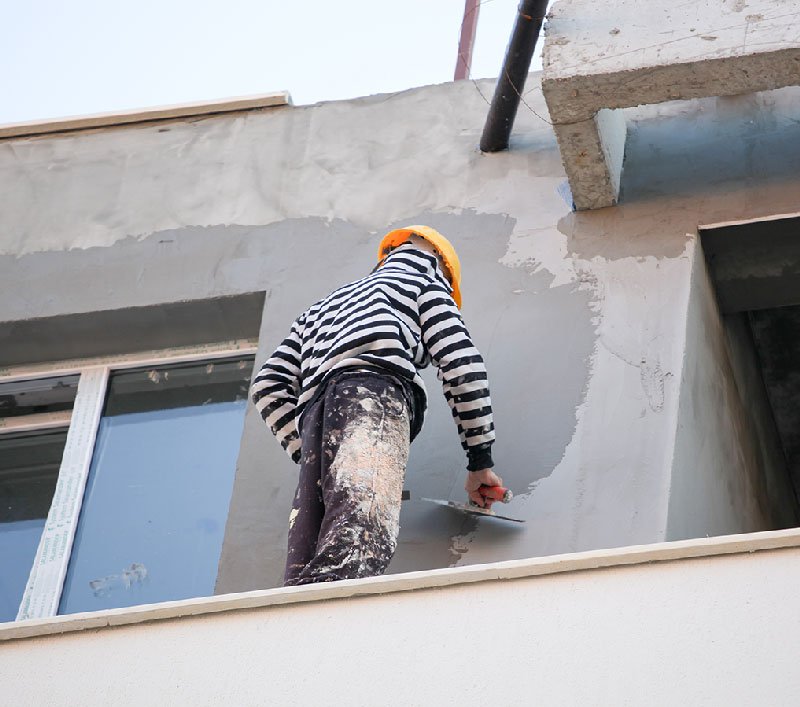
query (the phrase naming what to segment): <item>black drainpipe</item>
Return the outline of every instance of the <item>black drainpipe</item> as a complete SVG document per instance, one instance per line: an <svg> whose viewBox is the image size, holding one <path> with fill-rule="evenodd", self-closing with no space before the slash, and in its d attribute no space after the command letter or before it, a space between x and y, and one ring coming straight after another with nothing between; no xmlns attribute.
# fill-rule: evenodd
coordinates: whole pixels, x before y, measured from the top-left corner
<svg viewBox="0 0 800 707"><path fill-rule="evenodd" d="M548 0L521 0L518 9L518 14L481 138L480 147L481 152L495 152L507 149L511 132L537 41L547 10Z"/></svg>

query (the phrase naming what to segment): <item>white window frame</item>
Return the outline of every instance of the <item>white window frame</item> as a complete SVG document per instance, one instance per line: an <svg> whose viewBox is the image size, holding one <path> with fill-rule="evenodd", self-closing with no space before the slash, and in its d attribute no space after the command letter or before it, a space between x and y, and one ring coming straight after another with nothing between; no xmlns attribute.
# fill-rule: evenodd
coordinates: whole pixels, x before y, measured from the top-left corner
<svg viewBox="0 0 800 707"><path fill-rule="evenodd" d="M68 431L53 498L18 612L17 620L53 617L57 615L94 450L96 436L103 410L109 377L113 371L188 362L205 361L257 354L257 340L246 339L215 344L150 351L126 355L82 359L0 369L0 384L75 374L80 375L72 412L29 415L22 418L0 418L0 435L22 431L35 431L67 427Z"/></svg>

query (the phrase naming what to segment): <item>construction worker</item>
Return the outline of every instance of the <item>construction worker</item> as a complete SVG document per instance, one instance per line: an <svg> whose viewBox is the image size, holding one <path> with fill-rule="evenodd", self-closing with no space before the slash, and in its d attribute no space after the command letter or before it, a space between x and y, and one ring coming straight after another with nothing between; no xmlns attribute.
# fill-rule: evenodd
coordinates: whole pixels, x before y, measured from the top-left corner
<svg viewBox="0 0 800 707"><path fill-rule="evenodd" d="M486 368L461 318L460 263L452 244L438 232L428 226L411 226L389 232L380 243L378 264L370 275L341 287L306 310L292 325L289 334L258 372L251 389L252 400L269 427L293 461L300 464L299 481L289 520L288 551L284 585L295 585L383 574L395 551L399 529L400 504L409 445L420 430L426 407L426 390L418 372L431 362L435 365L467 456L466 490L472 502L487 508L493 503L477 491L482 485L501 486L503 481L492 471L491 447L495 437Z"/></svg>

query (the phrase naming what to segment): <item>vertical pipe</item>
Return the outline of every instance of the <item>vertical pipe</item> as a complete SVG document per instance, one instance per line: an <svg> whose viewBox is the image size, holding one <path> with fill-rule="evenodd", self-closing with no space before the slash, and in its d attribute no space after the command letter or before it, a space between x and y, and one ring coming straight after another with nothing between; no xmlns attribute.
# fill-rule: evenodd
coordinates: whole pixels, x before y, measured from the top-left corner
<svg viewBox="0 0 800 707"><path fill-rule="evenodd" d="M546 14L548 0L522 0L517 11L517 17L480 142L481 152L494 152L507 149L509 138L525 83L538 36Z"/></svg>
<svg viewBox="0 0 800 707"><path fill-rule="evenodd" d="M469 77L471 67L472 55L478 20L480 5L480 0L465 0L464 15L462 21L458 49L458 54L454 76L454 80L461 80Z"/></svg>

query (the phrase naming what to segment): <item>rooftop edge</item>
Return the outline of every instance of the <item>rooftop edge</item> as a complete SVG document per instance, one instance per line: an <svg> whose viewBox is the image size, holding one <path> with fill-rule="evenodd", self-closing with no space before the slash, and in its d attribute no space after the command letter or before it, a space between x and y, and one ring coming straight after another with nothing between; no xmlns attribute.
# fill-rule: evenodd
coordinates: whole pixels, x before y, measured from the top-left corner
<svg viewBox="0 0 800 707"><path fill-rule="evenodd" d="M148 122L237 112L292 105L290 94L286 90L271 93L221 99L210 101L186 103L132 110L101 113L82 116L74 116L52 119L0 124L0 139L36 136L63 132Z"/></svg>

